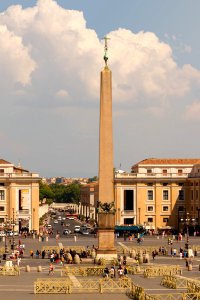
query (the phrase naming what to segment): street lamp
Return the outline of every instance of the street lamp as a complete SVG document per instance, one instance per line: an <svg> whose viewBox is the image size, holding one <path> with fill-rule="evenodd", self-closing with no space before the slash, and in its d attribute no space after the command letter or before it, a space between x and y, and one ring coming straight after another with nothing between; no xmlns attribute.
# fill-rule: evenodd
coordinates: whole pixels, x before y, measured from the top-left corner
<svg viewBox="0 0 200 300"><path fill-rule="evenodd" d="M190 222L194 222L196 220L194 219L189 217L189 213L186 213L186 217L185 219L183 218L180 220L183 222L185 222L186 226L186 241L185 248L188 249L189 249L189 226Z"/></svg>
<svg viewBox="0 0 200 300"><path fill-rule="evenodd" d="M14 250L15 244L15 234L14 236L15 223L16 219L15 221L15 212L13 207L12 211L13 209L13 216L11 221L13 222L11 223L12 229L12 242L11 249Z"/></svg>

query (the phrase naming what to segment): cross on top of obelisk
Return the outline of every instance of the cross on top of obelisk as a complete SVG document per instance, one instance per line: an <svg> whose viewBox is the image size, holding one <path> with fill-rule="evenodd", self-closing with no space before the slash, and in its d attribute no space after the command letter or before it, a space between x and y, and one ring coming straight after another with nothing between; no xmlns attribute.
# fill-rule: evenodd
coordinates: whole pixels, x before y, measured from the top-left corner
<svg viewBox="0 0 200 300"><path fill-rule="evenodd" d="M108 41L110 38L106 36L104 38L105 42L104 49L104 57L105 65L107 68L108 54L107 56L108 48Z"/></svg>

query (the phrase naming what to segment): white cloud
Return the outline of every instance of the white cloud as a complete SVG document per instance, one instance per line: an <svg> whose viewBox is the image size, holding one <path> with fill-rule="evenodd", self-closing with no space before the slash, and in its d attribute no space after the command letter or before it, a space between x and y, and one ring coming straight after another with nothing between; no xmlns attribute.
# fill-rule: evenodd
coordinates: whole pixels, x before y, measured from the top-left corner
<svg viewBox="0 0 200 300"><path fill-rule="evenodd" d="M36 63L34 61L30 56L28 47L24 46L22 41L22 37L18 36L12 32L8 30L7 25L0 25L0 67L2 75L0 81L0 86L3 88L7 87L8 88L16 83L19 83L25 86L30 83L31 79L31 75L33 71L34 71L36 67Z"/></svg>
<svg viewBox="0 0 200 300"><path fill-rule="evenodd" d="M28 90L30 97L36 104L41 105L40 95L42 94L42 105L53 103L50 98L57 97L70 97L74 103L86 101L92 101L99 99L99 72L103 65L103 42L99 40L95 31L87 28L83 13L79 11L67 10L59 6L56 1L48 0L39 0L35 7L24 9L19 5L8 8L0 17L1 30L0 37L3 47L0 51L0 62L6 75L0 79L0 84L11 81L25 84L30 83L32 76L32 88ZM168 44L161 42L155 34L150 32L143 32L135 33L125 29L119 29L109 33L110 38L109 45L109 65L113 72L113 97L115 101L124 102L142 102L154 107L156 103L163 104L175 98L183 97L190 93L193 85L200 82L200 72L188 64L179 68L173 58L172 50Z"/></svg>
<svg viewBox="0 0 200 300"><path fill-rule="evenodd" d="M189 121L200 121L200 102L196 101L197 102L194 102L190 105L186 106L185 112L184 114L184 118Z"/></svg>

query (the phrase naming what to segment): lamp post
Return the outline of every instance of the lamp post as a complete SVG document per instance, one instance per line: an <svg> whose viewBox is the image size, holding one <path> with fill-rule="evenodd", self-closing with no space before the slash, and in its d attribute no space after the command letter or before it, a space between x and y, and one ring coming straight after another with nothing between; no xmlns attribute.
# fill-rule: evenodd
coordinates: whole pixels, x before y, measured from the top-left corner
<svg viewBox="0 0 200 300"><path fill-rule="evenodd" d="M138 219L140 225L140 220L141 222L140 217L141 208L140 207L138 208L139 220Z"/></svg>
<svg viewBox="0 0 200 300"><path fill-rule="evenodd" d="M188 249L189 249L189 226L190 222L194 222L196 220L194 219L189 217L189 213L186 213L186 217L184 220L182 217L181 221L184 222L185 222L186 228L186 241L185 248Z"/></svg>
<svg viewBox="0 0 200 300"><path fill-rule="evenodd" d="M15 244L15 237L14 233L15 225L15 212L13 207L12 211L13 209L12 225L11 223L12 229L12 242L11 249L14 250Z"/></svg>

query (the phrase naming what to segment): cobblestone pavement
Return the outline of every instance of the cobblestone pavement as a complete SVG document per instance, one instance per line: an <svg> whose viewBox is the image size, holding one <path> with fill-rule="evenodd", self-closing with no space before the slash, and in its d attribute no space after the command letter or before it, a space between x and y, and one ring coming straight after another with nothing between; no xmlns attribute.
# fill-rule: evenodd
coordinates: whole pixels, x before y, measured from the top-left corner
<svg viewBox="0 0 200 300"><path fill-rule="evenodd" d="M20 241L26 245L25 255L20 266L21 272L21 276L1 276L0 281L0 295L4 300L27 299L27 300L35 298L40 299L53 299L58 300L67 299L80 300L80 294L62 295L33 295L33 283L38 278L48 277L48 273L49 259L37 259L35 258L31 259L29 255L30 250L36 251L37 249L41 250L43 246L49 245L56 246L58 242L63 244L63 246L75 245L80 246L97 246L97 239L92 236L85 237L81 236L77 236L76 243L73 236L71 237L63 237L58 241L54 238L50 238L48 242L39 242L38 239L24 238ZM194 257L192 271L188 271L185 265L185 260L178 257L171 257L171 255L163 256L156 256L155 260L150 259L150 264L179 265L183 268L183 276L194 278L200 277L199 264L200 266L200 253L198 253L198 257ZM133 275L135 276L130 276L136 284L144 287L147 293L164 293L175 292L174 290L170 290L165 288L160 285L161 277L157 278L145 278L141 275ZM125 241L121 238L116 240L116 246L121 243L127 246L142 247L152 246L153 247L163 246L170 250L170 246L168 246L167 239L163 239L154 237L145 237L144 241L140 246L134 241ZM126 295L120 294L81 294L81 299L100 299L121 300L128 299ZM190 237L190 245L200 245L200 237ZM184 248L185 240L181 242L174 242L172 247L176 247L178 251L180 247ZM60 277L60 273L61 265L55 265L55 272L54 277ZM31 269L30 273L25 272L26 265L30 265ZM37 266L42 266L42 272L37 272ZM0 247L4 247L4 243L0 241ZM3 265L4 261L0 263Z"/></svg>

